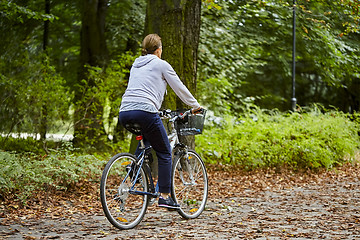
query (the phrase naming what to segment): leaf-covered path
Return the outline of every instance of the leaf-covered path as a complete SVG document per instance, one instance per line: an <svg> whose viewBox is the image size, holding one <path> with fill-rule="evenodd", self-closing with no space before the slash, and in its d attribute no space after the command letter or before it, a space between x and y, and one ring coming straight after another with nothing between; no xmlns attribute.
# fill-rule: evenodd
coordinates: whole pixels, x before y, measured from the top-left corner
<svg viewBox="0 0 360 240"><path fill-rule="evenodd" d="M318 173L294 173L290 171L284 171L280 174L270 170L247 173L213 169L209 170L210 188L207 208L199 218L194 220L184 220L175 212L169 212L154 206L150 208L139 226L132 230L122 231L112 227L104 217L101 211L96 192L93 194L84 192L77 200L67 199L57 200L51 204L39 201L37 206L26 210L16 209L10 212L15 206L3 207L2 212L9 215L2 214L0 229L0 239L174 239L360 239L360 165L346 165L338 170Z"/></svg>

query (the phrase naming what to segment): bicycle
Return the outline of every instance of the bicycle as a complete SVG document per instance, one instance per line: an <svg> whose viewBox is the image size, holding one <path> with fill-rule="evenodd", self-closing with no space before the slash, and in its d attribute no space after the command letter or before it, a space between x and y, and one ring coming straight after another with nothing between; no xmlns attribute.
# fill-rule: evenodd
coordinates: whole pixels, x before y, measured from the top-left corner
<svg viewBox="0 0 360 240"><path fill-rule="evenodd" d="M141 152L138 156L128 153L119 153L112 157L106 165L101 178L100 189L100 197L104 213L110 223L114 226L120 229L130 229L136 227L142 220L147 210L148 206L152 205L159 196L158 187L153 178L150 167L152 160L151 146L145 146L139 125L133 124L125 126L126 129L136 135L136 139L140 142L140 148ZM202 113L194 115L188 110L183 113L176 111L166 110L160 113L163 119L167 119L170 129L168 136L172 150L173 161L171 187L171 196L175 202L180 205L180 209L175 210L184 218L189 219L197 218L203 211L207 202L208 192L208 181L206 168L202 159L194 150L190 150L187 146L179 141L179 135L190 135L201 134L206 111L205 108Z"/></svg>

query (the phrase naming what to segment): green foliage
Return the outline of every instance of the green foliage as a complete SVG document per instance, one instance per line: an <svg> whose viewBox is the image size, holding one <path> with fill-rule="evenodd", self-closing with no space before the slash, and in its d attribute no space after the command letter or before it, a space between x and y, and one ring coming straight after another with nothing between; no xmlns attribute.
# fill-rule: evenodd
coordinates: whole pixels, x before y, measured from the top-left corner
<svg viewBox="0 0 360 240"><path fill-rule="evenodd" d="M144 27L146 11L146 0L117 0L109 2L108 11L106 22L107 45L111 56L115 58L120 55L127 51L131 50L134 54L138 52L140 47L143 36Z"/></svg>
<svg viewBox="0 0 360 240"><path fill-rule="evenodd" d="M202 0L202 1L204 5L205 6L209 9L215 8L215 9L219 10L221 9L221 5L220 7L217 3L216 4L214 0Z"/></svg>
<svg viewBox="0 0 360 240"><path fill-rule="evenodd" d="M283 111L289 109L292 90L291 66L292 62L292 25L293 21L292 6L289 1L277 1L273 0L265 1L256 0L252 1L220 1L215 2L222 7L220 11L214 8L203 8L201 34L199 52L199 82L214 84L207 79L224 79L232 84L226 95L220 97L223 102L228 102L234 116L241 111L242 98L254 97L257 105L269 109L277 108ZM359 82L360 76L358 16L359 5L350 1L298 1L297 2L296 41L296 96L300 105L309 105L317 101L328 107L334 105L345 111L355 112L359 110ZM215 105L219 97L211 101L210 105ZM204 92L203 97L212 93ZM348 25L352 26L350 31Z"/></svg>
<svg viewBox="0 0 360 240"><path fill-rule="evenodd" d="M30 62L30 55L25 54L24 58L21 63L23 68L19 68L17 73L4 77L0 83L1 87L1 93L0 120L2 123L0 126L0 131L5 132L20 132L39 133L42 119L45 118L52 124L48 126L48 131L56 131L64 126L64 121L69 119L68 111L70 99L68 89L66 88L64 79L57 73L54 67L50 63L47 55L34 56ZM0 69L5 69L7 66L0 64ZM43 110L45 106L46 110L46 116Z"/></svg>
<svg viewBox="0 0 360 240"><path fill-rule="evenodd" d="M85 113L82 119L80 119L83 125L88 127L87 131L93 131L95 132L94 136L101 136L103 144L107 142L107 136L114 133L114 130L117 123L119 107L121 102L122 96L126 88L127 82L127 78L131 64L132 64L136 56L129 51L119 56L115 59L104 69L96 67L87 66L88 80L82 80L82 83L77 84L77 86L80 90L82 96L76 104L76 109L83 108ZM87 144L98 147L98 151L102 148L98 137L94 137L90 139L85 139ZM99 121L102 127L101 129L91 128L93 121ZM95 118L90 118L89 115L93 117L95 113Z"/></svg>
<svg viewBox="0 0 360 240"><path fill-rule="evenodd" d="M14 19L19 22L23 23L24 22L24 18L29 19L41 20L45 21L47 20L52 21L57 18L53 15L49 14L44 14L35 10L35 11L29 8L30 7L25 7L17 4L12 1L1 0L0 3L0 13L1 17L5 17L7 18Z"/></svg>
<svg viewBox="0 0 360 240"><path fill-rule="evenodd" d="M323 113L316 107L308 111L290 113L284 114L274 111L268 111L257 108L251 108L244 117L237 119L230 117L226 117L220 124L205 130L203 134L197 137L197 150L202 153L207 162L212 163L221 163L239 165L247 169L251 169L259 167L277 167L285 165L298 169L308 168L312 169L323 168L331 168L341 164L347 159L351 159L360 147L360 139L358 134L359 124L349 120L347 115L336 111L328 111Z"/></svg>
<svg viewBox="0 0 360 240"><path fill-rule="evenodd" d="M15 134L11 136L8 136L0 137L0 149L3 151L22 153L27 152L31 152L37 154L46 154L47 149L53 148L54 149L62 144L59 142L57 143L53 141L47 141L45 142L37 140L34 137L30 136L23 138L18 134L18 136Z"/></svg>
<svg viewBox="0 0 360 240"><path fill-rule="evenodd" d="M109 111L112 113L111 117L117 117L121 101L121 98L124 93L127 86L128 78L132 64L135 59L138 56L129 51L118 56L112 60L110 64L105 71L105 75L106 81L104 85L105 94L103 100L108 99L109 103L109 106L112 111Z"/></svg>
<svg viewBox="0 0 360 240"><path fill-rule="evenodd" d="M225 99L228 97L226 96L232 93L232 84L225 78L220 79L216 78L209 78L205 80L200 82L198 86L199 91L198 95L201 100L200 103L206 103L207 108L217 113L230 113L231 107L231 103Z"/></svg>
<svg viewBox="0 0 360 240"><path fill-rule="evenodd" d="M223 98L230 105L233 115L241 111L242 100L248 97L258 97L256 101L269 103L266 107L280 107L285 102L283 92L289 92L291 82L287 83L282 80L291 77L289 63L291 56L291 13L289 6L280 1L257 1L239 2L217 1L222 8L221 10L211 9L203 9L201 34L199 52L199 80L204 83L210 78L226 79L231 84L231 88ZM273 88L283 88L287 90L283 91Z"/></svg>
<svg viewBox="0 0 360 240"><path fill-rule="evenodd" d="M203 5L198 67L197 95L201 104L214 111L216 115L226 114L237 116L246 111L250 103L254 103L262 108L286 110L290 108L291 90L292 17L292 2L283 0L254 0L250 1L202 0ZM2 1L0 3L0 28L3 33L0 46L0 132L4 134L18 132L41 133L42 122L46 119L48 132L71 132L72 126L74 90L70 88L77 84L79 64L80 46L81 8L79 1L51 1L51 15L44 14L44 0ZM345 112L359 111L360 99L359 2L350 0L321 0L317 1L297 0L297 48L296 89L298 102L302 107L319 101L327 107L333 105ZM96 82L96 86L83 89L84 97L78 104L95 112L96 119L89 119L100 121L104 129L99 130L104 138L114 133L121 96L125 88L131 63L138 50L143 36L146 8L146 0L115 0L109 2L106 18L106 43L109 55L109 66L105 69L90 69L91 79ZM43 52L44 21L49 21L49 34L48 51ZM100 98L95 109L89 109L92 98ZM18 149L28 149L20 141ZM15 146L12 139L9 144Z"/></svg>
<svg viewBox="0 0 360 240"><path fill-rule="evenodd" d="M73 149L67 145L63 148L58 150L53 150L47 155L38 155L31 153L23 154L19 154L7 152L0 152L0 195L15 194L24 201L28 197L36 190L49 190L53 189L62 190L66 190L81 180L90 181L100 177L101 169L105 163L94 156L86 155L81 155L79 156L73 153Z"/></svg>

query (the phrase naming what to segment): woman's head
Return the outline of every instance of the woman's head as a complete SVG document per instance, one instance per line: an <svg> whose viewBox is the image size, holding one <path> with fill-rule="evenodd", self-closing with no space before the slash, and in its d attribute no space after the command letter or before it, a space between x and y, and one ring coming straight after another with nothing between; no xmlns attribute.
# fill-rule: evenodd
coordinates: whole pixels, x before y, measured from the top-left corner
<svg viewBox="0 0 360 240"><path fill-rule="evenodd" d="M142 43L142 55L153 54L155 54L155 51L160 48L162 47L161 38L156 34L148 34L144 39Z"/></svg>

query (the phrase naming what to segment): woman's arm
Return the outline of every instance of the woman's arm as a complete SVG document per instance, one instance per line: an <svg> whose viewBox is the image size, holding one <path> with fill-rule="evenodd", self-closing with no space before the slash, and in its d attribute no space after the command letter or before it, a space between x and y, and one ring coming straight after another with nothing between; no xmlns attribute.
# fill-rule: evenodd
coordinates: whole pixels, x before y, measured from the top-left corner
<svg viewBox="0 0 360 240"><path fill-rule="evenodd" d="M198 109L202 107L200 105L188 89L182 82L170 64L163 60L164 64L163 75L165 79L169 85L180 99L186 104L194 109Z"/></svg>

